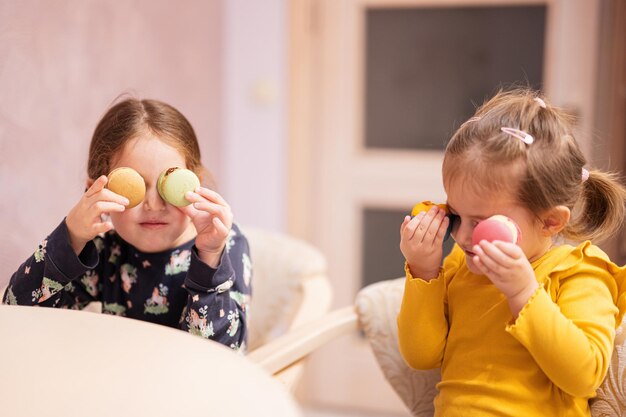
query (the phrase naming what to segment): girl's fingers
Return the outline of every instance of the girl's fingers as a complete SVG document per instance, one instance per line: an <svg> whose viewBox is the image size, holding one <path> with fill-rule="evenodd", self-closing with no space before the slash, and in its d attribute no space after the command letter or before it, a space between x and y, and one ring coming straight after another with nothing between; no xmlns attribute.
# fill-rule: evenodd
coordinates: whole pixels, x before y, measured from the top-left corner
<svg viewBox="0 0 626 417"><path fill-rule="evenodd" d="M220 205L224 206L228 206L228 204L221 195L214 191L210 189L203 187L198 187L195 191L197 194L203 197L208 200Z"/></svg>
<svg viewBox="0 0 626 417"><path fill-rule="evenodd" d="M197 218L201 215L205 214L206 216L207 212L203 210L199 210L196 206L197 202L191 202L193 203L183 207L176 207L180 210L193 220ZM195 194L196 193L188 192L185 196L188 200L192 199L200 199L200 201L207 201ZM190 197L193 193L194 197Z"/></svg>
<svg viewBox="0 0 626 417"><path fill-rule="evenodd" d="M191 203L202 202L200 201L205 201L207 200L197 193L195 192L189 191L185 193L185 199Z"/></svg>
<svg viewBox="0 0 626 417"><path fill-rule="evenodd" d="M502 251L493 243L483 240L477 245L473 248L480 248L485 255L494 263L506 268L510 268L512 265L514 260L509 256Z"/></svg>
<svg viewBox="0 0 626 417"><path fill-rule="evenodd" d="M193 204L189 204L189 205L181 207L177 207L177 209L181 211L186 215L192 219L194 219L200 212L195 208Z"/></svg>
<svg viewBox="0 0 626 417"><path fill-rule="evenodd" d="M229 229L227 225L232 223L232 215L229 207L208 200L199 194L192 192L188 192L184 195L188 201L193 202L188 206L178 208L193 220L195 220L200 214L209 215L211 223L215 225L215 220L218 219L220 224L227 234Z"/></svg>
<svg viewBox="0 0 626 417"><path fill-rule="evenodd" d="M418 240L427 243L431 242L434 237L436 233L436 229L432 229L433 224L439 213L439 208L433 205L425 215L422 220L417 227L416 233Z"/></svg>
<svg viewBox="0 0 626 417"><path fill-rule="evenodd" d="M219 218L215 217L211 220L216 230L219 234L223 236L227 236L229 232L229 229Z"/></svg>
<svg viewBox="0 0 626 417"><path fill-rule="evenodd" d="M125 205L120 204L115 202L105 201L100 200L95 202L90 208L95 211L98 216L103 213L114 212L122 212L126 209Z"/></svg>
<svg viewBox="0 0 626 417"><path fill-rule="evenodd" d="M113 229L113 224L109 221L105 221L107 222L102 222L94 223L92 226L92 231L94 235L97 235L101 233L105 233Z"/></svg>
<svg viewBox="0 0 626 417"><path fill-rule="evenodd" d="M422 226L424 231L428 229L439 213L440 211L439 207L433 206L426 213L421 223Z"/></svg>
<svg viewBox="0 0 626 417"><path fill-rule="evenodd" d="M191 205L197 210L219 217L221 221L225 223L225 224L229 222L232 215L230 212L230 207L227 205L220 204L206 199L202 196L196 193L188 192L185 197L194 204Z"/></svg>
<svg viewBox="0 0 626 417"><path fill-rule="evenodd" d="M416 216L409 220L404 229L404 236L406 240L412 240L419 225L425 214L424 212L419 212ZM421 236L419 240L421 241Z"/></svg>
<svg viewBox="0 0 626 417"><path fill-rule="evenodd" d="M103 190L108 181L108 180L107 176L103 175L94 181L94 183L89 188L85 194L87 197L91 197L99 192Z"/></svg>
<svg viewBox="0 0 626 417"><path fill-rule="evenodd" d="M130 203L127 198L112 191L106 188L101 190L99 195L96 198L101 201L108 201L117 203L123 205L127 205Z"/></svg>
<svg viewBox="0 0 626 417"><path fill-rule="evenodd" d="M482 258L480 254L476 254L479 259L479 263L481 264L485 274L489 274L498 273L500 270L500 266L488 258L484 257L483 256Z"/></svg>
<svg viewBox="0 0 626 417"><path fill-rule="evenodd" d="M502 251L506 255L516 260L523 258L525 255L521 247L516 244L508 242L500 241L494 241L493 245Z"/></svg>
<svg viewBox="0 0 626 417"><path fill-rule="evenodd" d="M400 231L401 237L404 233L404 231L407 225L410 221L412 216L406 215L400 227Z"/></svg>
<svg viewBox="0 0 626 417"><path fill-rule="evenodd" d="M85 195L88 200L97 202L101 201L105 201L114 202L125 206L129 204L129 200L125 197L114 192L104 187L106 184L107 177L101 175L88 190ZM103 178L104 183L100 182Z"/></svg>
<svg viewBox="0 0 626 417"><path fill-rule="evenodd" d="M427 244L433 244L437 241L437 237L443 225L445 217L445 212L442 210L438 210L432 220L423 238L423 242ZM445 228L444 233L445 235Z"/></svg>
<svg viewBox="0 0 626 417"><path fill-rule="evenodd" d="M441 242L444 240L449 224L450 219L446 216L445 217L445 213L444 212L444 217L438 229L435 237L435 241L437 242Z"/></svg>
<svg viewBox="0 0 626 417"><path fill-rule="evenodd" d="M501 263L501 259L499 260L497 256L493 256L493 249L498 250L490 243L485 241L481 241L480 245L475 245L473 249L483 267L490 271L490 273L494 273L498 274L504 269L509 269L511 264ZM490 251L490 253L486 253L486 249ZM492 246L487 248L486 248L488 244Z"/></svg>
<svg viewBox="0 0 626 417"><path fill-rule="evenodd" d="M225 208L229 208L228 204L218 194L211 190L200 187L198 190L202 190L206 193L202 194L194 192L188 192L185 194L185 198L192 203L193 203L196 208L200 209L200 207L207 207L207 211L214 212L219 208L221 211ZM215 196L219 198L209 198Z"/></svg>
<svg viewBox="0 0 626 417"><path fill-rule="evenodd" d="M223 206L213 203L209 202L205 200L201 202L194 202L193 207L198 210L207 212L216 216L225 216L225 209Z"/></svg>
<svg viewBox="0 0 626 417"><path fill-rule="evenodd" d="M472 260L473 260L474 264L482 274L483 274L487 276L492 273L491 272L483 263L479 256L478 255L474 256Z"/></svg>

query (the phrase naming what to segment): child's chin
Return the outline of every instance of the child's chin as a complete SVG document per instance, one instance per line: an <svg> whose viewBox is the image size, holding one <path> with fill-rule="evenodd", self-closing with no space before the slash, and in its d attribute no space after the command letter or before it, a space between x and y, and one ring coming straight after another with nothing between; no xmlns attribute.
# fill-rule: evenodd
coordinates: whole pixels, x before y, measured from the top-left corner
<svg viewBox="0 0 626 417"><path fill-rule="evenodd" d="M466 264L470 272L477 275L483 275L481 271L478 269L474 263L472 258L471 257L466 255Z"/></svg>

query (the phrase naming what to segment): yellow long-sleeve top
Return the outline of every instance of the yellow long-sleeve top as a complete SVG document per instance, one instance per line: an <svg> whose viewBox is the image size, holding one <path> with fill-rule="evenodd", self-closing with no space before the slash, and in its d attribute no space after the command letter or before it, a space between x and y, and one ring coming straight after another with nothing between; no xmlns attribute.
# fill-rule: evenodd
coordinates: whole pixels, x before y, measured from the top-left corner
<svg viewBox="0 0 626 417"><path fill-rule="evenodd" d="M438 277L428 282L411 276L408 268L402 304L398 319L400 350L407 364L418 369L441 368L442 377L435 403L435 416L525 416L590 416L588 401L593 396L606 374L612 354L616 326L620 323L626 307L625 283L626 269L617 266L597 247L586 242L576 247L566 245L555 247L531 264L540 286L514 321L506 299L487 277L471 273L467 268L463 251L457 245L446 259Z"/></svg>

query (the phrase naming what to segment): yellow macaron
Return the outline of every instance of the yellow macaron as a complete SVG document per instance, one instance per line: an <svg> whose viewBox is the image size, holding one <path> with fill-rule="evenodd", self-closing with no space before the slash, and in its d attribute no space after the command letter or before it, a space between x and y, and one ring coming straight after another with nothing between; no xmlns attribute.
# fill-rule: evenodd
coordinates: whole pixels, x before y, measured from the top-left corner
<svg viewBox="0 0 626 417"><path fill-rule="evenodd" d="M430 201L424 201L415 205L412 210L411 215L413 217L415 216L419 213L423 211L428 211L431 207L436 205L436 206L445 211L446 215L447 213L448 215L449 211L446 204L436 204Z"/></svg>
<svg viewBox="0 0 626 417"><path fill-rule="evenodd" d="M126 208L133 208L144 200L146 189L144 179L138 172L131 168L127 167L119 167L110 172L107 177L108 181L106 187L115 193L125 197L129 200L129 204Z"/></svg>

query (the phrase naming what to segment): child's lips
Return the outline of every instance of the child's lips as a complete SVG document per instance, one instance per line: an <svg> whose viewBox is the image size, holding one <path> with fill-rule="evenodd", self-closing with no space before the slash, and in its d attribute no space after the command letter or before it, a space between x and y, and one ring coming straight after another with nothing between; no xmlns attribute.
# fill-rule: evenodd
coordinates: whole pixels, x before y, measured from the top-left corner
<svg viewBox="0 0 626 417"><path fill-rule="evenodd" d="M471 258L472 258L477 255L473 252L468 250L464 250L464 251L466 255L467 256Z"/></svg>
<svg viewBox="0 0 626 417"><path fill-rule="evenodd" d="M167 226L167 223L162 221L154 220L147 220L149 221L141 222L140 225L141 226L148 229L159 229L164 227Z"/></svg>

